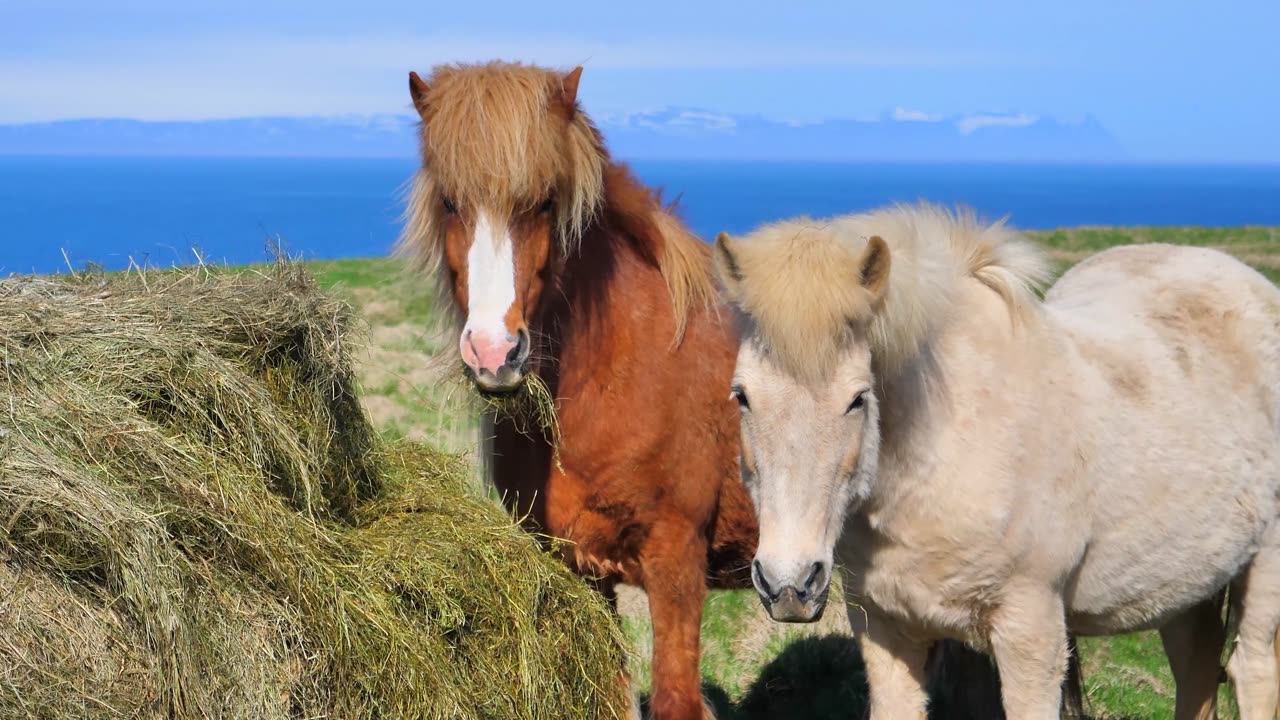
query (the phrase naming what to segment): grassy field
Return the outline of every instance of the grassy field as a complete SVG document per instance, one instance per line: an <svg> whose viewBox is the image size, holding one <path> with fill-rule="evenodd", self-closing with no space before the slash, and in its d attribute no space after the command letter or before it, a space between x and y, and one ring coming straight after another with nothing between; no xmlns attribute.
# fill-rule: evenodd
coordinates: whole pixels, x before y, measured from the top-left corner
<svg viewBox="0 0 1280 720"><path fill-rule="evenodd" d="M704 623L703 674L707 696L719 709L721 718L844 718L863 690L846 622L835 603L821 623L801 628L770 623L752 593L720 592L709 597ZM361 375L368 409L384 435L425 440L457 450L470 451L477 435L458 385L447 381L453 371L429 360L439 341L428 329L436 314L424 284L388 259L313 262L312 267L321 280L349 298L368 321L368 342ZM1081 641L1089 707L1099 718L1172 718L1173 684L1156 633L1145 633ZM1099 249L1129 242L1163 242L1210 246L1232 252L1280 284L1280 228L1081 228L1033 234L1064 268ZM623 594L620 604L626 628L634 643L633 673L642 685L648 683L649 626L643 593L632 591ZM1235 717L1227 702L1223 717Z"/></svg>

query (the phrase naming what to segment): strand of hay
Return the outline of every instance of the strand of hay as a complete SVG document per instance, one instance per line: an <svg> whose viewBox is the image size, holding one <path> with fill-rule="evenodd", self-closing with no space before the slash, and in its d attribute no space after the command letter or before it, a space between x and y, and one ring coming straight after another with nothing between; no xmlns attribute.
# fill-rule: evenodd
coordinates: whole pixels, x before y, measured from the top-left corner
<svg viewBox="0 0 1280 720"><path fill-rule="evenodd" d="M481 412L503 417L514 422L518 431L525 434L539 434L555 447L559 446L560 434L555 399L545 382L535 373L530 373L525 376L523 384L513 392L497 395L484 395L480 397Z"/></svg>
<svg viewBox="0 0 1280 720"><path fill-rule="evenodd" d="M468 468L460 458L409 444L381 447L359 407L348 357L351 320L347 307L323 295L299 267L282 262L266 274L196 270L0 281L0 585L0 716L7 718L545 718L621 716L629 701L618 681L624 658L622 639L607 605L489 502L467 490Z"/></svg>
<svg viewBox="0 0 1280 720"><path fill-rule="evenodd" d="M560 449L561 437L555 398L546 383L535 372L525 375L524 383L514 391L499 395L479 395L480 413L511 421L518 432L532 437L538 435L549 443L552 449L553 461L560 467Z"/></svg>
<svg viewBox="0 0 1280 720"><path fill-rule="evenodd" d="M506 420L520 434L546 441L551 446L553 462L562 469L560 462L561 435L556 399L545 381L534 372L527 373L520 386L511 391L499 394L479 392L473 378L455 364L441 374L441 379L433 386L432 401L452 414L475 418L478 422L482 445L489 439L485 437L491 430L483 420ZM437 355L432 362L441 362Z"/></svg>

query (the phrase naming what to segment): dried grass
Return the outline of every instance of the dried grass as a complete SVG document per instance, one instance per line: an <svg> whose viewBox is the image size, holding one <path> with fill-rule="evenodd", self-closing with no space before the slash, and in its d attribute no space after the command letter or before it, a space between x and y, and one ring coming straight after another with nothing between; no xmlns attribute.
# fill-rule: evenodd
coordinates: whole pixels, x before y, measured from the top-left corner
<svg viewBox="0 0 1280 720"><path fill-rule="evenodd" d="M468 490L468 468L460 458L415 445L380 446L358 404L349 360L351 316L346 306L325 296L298 266L283 262L266 274L198 270L12 279L0 284L0 587L0 715L7 718L549 718L618 716L628 705L617 676L624 663L622 637L605 603L492 505Z"/></svg>

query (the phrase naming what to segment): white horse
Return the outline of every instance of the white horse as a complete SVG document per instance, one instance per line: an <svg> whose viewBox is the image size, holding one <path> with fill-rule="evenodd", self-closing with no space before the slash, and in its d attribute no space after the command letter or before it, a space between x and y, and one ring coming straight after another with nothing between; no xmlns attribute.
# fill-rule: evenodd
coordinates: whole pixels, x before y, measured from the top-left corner
<svg viewBox="0 0 1280 720"><path fill-rule="evenodd" d="M803 219L773 224L742 238L717 237L717 265L744 331L732 393L742 409L742 473L758 510L761 534L753 571L756 588L774 620L809 621L821 613L833 566L841 569L866 663L873 720L925 717L924 663L929 644L940 638L960 639L994 655L1001 676L1006 714L1012 720L1057 718L1068 631L1086 635L1159 628L1177 684L1177 718L1214 717L1222 644L1221 592L1228 586L1239 613L1239 636L1228 666L1243 720L1273 720L1278 704L1276 638L1280 610L1280 291L1255 271L1221 252L1153 244L1115 248L1092 257L1065 274L1041 302L1032 291L1048 274L1046 261L1033 245L1005 227L923 205L818 221Z"/></svg>

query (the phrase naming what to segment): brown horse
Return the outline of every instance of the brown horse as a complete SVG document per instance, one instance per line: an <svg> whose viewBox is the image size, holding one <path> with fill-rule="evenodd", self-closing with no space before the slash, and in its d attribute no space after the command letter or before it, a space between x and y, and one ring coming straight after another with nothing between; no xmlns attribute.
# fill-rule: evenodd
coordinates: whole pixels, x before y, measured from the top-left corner
<svg viewBox="0 0 1280 720"><path fill-rule="evenodd" d="M641 585L648 591L654 631L651 712L658 720L701 718L699 634L706 588L748 588L758 532L752 507L738 476L739 410L728 394L739 341L731 314L719 307L709 251L623 166L611 160L599 133L575 101L581 68L564 74L525 65L438 66L427 82L410 73L412 100L421 117L422 167L414 181L401 249L437 280L446 306L453 309L462 361L482 394L515 393L532 374L544 381L555 399L559 426L557 445L506 416L487 415L482 458L509 508L530 530L571 541L561 552L572 569L593 579L610 599L618 583ZM942 643L936 666L948 669L934 695L951 701L952 717L996 717L999 713L998 681L989 661L957 644Z"/></svg>
<svg viewBox="0 0 1280 720"><path fill-rule="evenodd" d="M525 65L438 66L427 82L410 74L412 99L422 118L422 169L415 179L402 246L435 274L458 312L460 354L481 393L519 392L527 375L535 372L556 398L559 446L505 417L488 417L484 458L493 482L530 529L570 541L562 554L575 571L595 578L608 597L618 582L643 586L648 591L654 631L651 711L656 718L701 718L699 633L706 587L750 587L749 567L758 536L752 507L738 478L738 419L727 392L738 345L727 315L717 313L708 246L693 237L625 167L611 162L600 135L575 102L580 69L564 75Z"/></svg>

